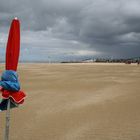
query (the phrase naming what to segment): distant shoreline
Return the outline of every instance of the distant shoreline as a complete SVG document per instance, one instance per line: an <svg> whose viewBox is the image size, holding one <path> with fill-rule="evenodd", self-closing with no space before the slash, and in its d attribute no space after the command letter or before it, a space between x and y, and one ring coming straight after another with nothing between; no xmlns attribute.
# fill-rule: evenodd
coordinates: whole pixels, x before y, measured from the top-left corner
<svg viewBox="0 0 140 140"><path fill-rule="evenodd" d="M125 63L120 63L110 62L112 63L106 62L78 62L80 63L76 62L71 62L73 63L69 62L65 63L57 62L47 63L49 62L19 62L19 65L25 64L29 65L27 64L37 64L38 65L42 64L45 65L43 64L48 65L139 65L136 63L127 64ZM0 62L0 64L5 65L5 62Z"/></svg>
<svg viewBox="0 0 140 140"><path fill-rule="evenodd" d="M101 63L96 62L92 63L83 63L85 62L81 63L52 63L38 62L20 62L19 65L25 64L29 65L27 64L40 65L111 65L109 66L114 65L129 65L127 66L132 65L139 65L136 63L127 64L123 63L107 63L99 62Z"/></svg>

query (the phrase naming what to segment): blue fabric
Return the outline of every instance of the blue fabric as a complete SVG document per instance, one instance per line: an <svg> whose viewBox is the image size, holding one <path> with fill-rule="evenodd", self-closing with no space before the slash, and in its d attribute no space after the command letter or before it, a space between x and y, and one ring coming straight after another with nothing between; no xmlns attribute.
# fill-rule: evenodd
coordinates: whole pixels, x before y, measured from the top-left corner
<svg viewBox="0 0 140 140"><path fill-rule="evenodd" d="M2 99L2 101L0 101L0 112L6 110L7 110L8 100L9 99ZM10 101L10 109L17 107L18 107L18 104L17 104L11 100Z"/></svg>
<svg viewBox="0 0 140 140"><path fill-rule="evenodd" d="M6 90L13 91L19 91L20 89L20 84L18 80L18 76L16 72L16 71L9 70L5 70L2 74L1 78L0 85L1 86Z"/></svg>

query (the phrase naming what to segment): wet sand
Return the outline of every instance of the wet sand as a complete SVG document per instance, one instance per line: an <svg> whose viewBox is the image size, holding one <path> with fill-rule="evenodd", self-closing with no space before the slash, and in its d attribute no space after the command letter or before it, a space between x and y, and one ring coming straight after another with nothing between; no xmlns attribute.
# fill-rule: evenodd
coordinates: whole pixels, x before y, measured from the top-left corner
<svg viewBox="0 0 140 140"><path fill-rule="evenodd" d="M115 64L20 64L18 73L19 73L22 89L26 92L28 97L23 105L16 109L11 109L10 132L10 140L140 140L140 66L135 65ZM0 140L2 140L4 135L5 117L5 112L0 112ZM0 69L3 70L3 65L0 65Z"/></svg>

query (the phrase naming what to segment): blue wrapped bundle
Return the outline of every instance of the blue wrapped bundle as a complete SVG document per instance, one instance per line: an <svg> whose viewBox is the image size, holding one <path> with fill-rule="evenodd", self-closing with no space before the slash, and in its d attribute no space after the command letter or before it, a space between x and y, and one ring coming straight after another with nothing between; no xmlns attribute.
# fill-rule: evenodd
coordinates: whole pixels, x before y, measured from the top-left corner
<svg viewBox="0 0 140 140"><path fill-rule="evenodd" d="M2 74L0 84L0 86L6 90L13 91L19 91L20 89L20 84L18 80L18 75L16 71L10 70L5 70Z"/></svg>

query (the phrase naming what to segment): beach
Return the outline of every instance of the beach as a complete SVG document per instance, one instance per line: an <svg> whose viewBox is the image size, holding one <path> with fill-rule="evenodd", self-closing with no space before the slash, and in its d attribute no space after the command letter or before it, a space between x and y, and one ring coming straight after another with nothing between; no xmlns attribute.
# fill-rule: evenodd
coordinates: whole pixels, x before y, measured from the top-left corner
<svg viewBox="0 0 140 140"><path fill-rule="evenodd" d="M61 64L29 63L20 63L18 69L19 78L21 83L21 90L25 91L27 97L24 104L15 109L11 109L10 132L10 140L139 140L140 138L140 67L135 64L130 65L124 64L107 64L103 63L99 64L94 63L76 64ZM5 118L5 112L0 112L0 140L2 140L4 136ZM2 72L4 69L4 64L0 65Z"/></svg>

